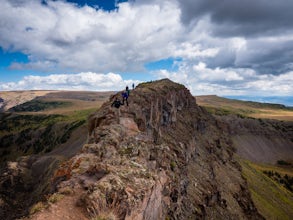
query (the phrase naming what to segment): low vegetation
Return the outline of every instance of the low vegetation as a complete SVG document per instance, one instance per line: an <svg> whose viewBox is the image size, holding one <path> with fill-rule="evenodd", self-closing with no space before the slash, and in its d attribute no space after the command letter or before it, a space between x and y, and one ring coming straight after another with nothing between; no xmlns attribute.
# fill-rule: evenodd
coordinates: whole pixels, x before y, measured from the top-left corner
<svg viewBox="0 0 293 220"><path fill-rule="evenodd" d="M285 166L290 166L293 165L289 162L282 160L278 160L277 163L278 165Z"/></svg>
<svg viewBox="0 0 293 220"><path fill-rule="evenodd" d="M46 204L42 202L39 202L37 203L30 209L29 214L32 215L38 212L39 212L47 207L47 206Z"/></svg>
<svg viewBox="0 0 293 220"><path fill-rule="evenodd" d="M245 160L239 159L242 166L243 175L246 179L254 202L259 212L267 219L291 219L293 215L293 193L286 187L284 182L292 181L292 168L281 167L270 165L256 164Z"/></svg>
<svg viewBox="0 0 293 220"><path fill-rule="evenodd" d="M272 171L273 170L267 170L269 171L264 170L266 171L263 171L263 173L270 177L273 180L282 185L287 189L292 192L293 192L293 187L292 189L293 183L293 177L289 176L288 174L282 175L280 173Z"/></svg>
<svg viewBox="0 0 293 220"><path fill-rule="evenodd" d="M7 115L2 118L0 126L0 155L2 162L9 160L14 160L18 157L24 155L36 154L42 152L46 153L51 151L58 145L66 142L70 137L73 131L86 123L88 115L93 111L93 108L88 110L77 111L70 115L34 115L12 114Z"/></svg>
<svg viewBox="0 0 293 220"><path fill-rule="evenodd" d="M36 99L33 100L28 102L26 102L20 105L18 105L14 107L9 110L11 112L36 112L52 109L63 107L67 107L72 106L72 103L68 101L47 101Z"/></svg>

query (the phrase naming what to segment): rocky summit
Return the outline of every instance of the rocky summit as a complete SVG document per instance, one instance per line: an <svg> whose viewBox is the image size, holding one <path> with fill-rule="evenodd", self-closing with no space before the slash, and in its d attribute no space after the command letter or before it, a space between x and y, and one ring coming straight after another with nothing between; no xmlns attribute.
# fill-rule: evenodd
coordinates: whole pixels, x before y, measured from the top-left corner
<svg viewBox="0 0 293 220"><path fill-rule="evenodd" d="M233 143L222 127L213 116L197 105L196 101L187 88L167 79L158 81L143 83L130 92L127 107L126 103L118 109L111 106L116 97L121 100L121 92L110 97L97 112L89 116L88 129L88 140L80 152L59 166L52 177L51 187L55 194L63 196L41 212L37 212L28 218L33 219L151 219L155 220L164 219L263 219L254 206L245 180L241 174L241 167L235 159Z"/></svg>

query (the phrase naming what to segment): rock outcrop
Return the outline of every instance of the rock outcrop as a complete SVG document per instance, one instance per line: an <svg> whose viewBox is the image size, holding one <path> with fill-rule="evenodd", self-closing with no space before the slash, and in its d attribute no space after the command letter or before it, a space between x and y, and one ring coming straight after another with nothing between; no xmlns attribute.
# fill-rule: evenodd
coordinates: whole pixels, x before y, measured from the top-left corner
<svg viewBox="0 0 293 220"><path fill-rule="evenodd" d="M84 219L217 219L263 219L258 213L251 199L246 182L241 175L241 169L239 165L234 159L234 150L231 140L222 131L213 117L197 105L195 99L185 87L166 79L153 82L140 84L136 89L130 92L129 106L124 105L119 110L110 106L116 97L121 98L120 92L113 96L94 114L89 117L89 132L88 143L83 146L82 152L61 165L54 175L52 182L52 186L58 193L69 194L78 200L75 205L84 209ZM52 209L33 215L31 219L42 219L42 215L52 219L62 219L58 217ZM75 207L62 208L63 218L76 219L71 210ZM53 209L59 209L60 214L62 207L56 205Z"/></svg>

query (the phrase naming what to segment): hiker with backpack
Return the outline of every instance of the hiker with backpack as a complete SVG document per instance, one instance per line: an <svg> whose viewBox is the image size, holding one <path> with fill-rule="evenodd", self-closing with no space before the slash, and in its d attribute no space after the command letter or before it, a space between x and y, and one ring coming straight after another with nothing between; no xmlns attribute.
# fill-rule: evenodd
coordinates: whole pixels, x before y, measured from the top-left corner
<svg viewBox="0 0 293 220"><path fill-rule="evenodd" d="M115 112L116 117L117 115L117 120L119 124L120 112L120 106L125 104L122 102L116 97L112 104L111 103L111 107L115 107L116 111Z"/></svg>
<svg viewBox="0 0 293 220"><path fill-rule="evenodd" d="M129 87L127 85L126 88L126 92L129 98L130 92Z"/></svg>
<svg viewBox="0 0 293 220"><path fill-rule="evenodd" d="M118 109L120 108L120 106L124 104L125 103L123 103L116 97L114 101L111 105L112 108L113 106Z"/></svg>
<svg viewBox="0 0 293 220"><path fill-rule="evenodd" d="M123 103L122 101L123 105L125 101L127 106L128 106L128 99L129 93L126 91L122 92Z"/></svg>

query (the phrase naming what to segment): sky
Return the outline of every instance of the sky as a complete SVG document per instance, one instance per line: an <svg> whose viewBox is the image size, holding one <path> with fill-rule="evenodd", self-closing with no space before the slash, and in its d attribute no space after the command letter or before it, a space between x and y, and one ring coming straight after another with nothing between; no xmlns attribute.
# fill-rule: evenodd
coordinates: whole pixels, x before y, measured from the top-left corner
<svg viewBox="0 0 293 220"><path fill-rule="evenodd" d="M284 96L293 96L293 0L247 0L243 1L227 0L223 1L215 0L70 0L1 0L0 9L0 91L41 89L110 91L123 89L126 85L137 84L141 82L166 78L185 85L193 95L245 96L249 97Z"/></svg>

